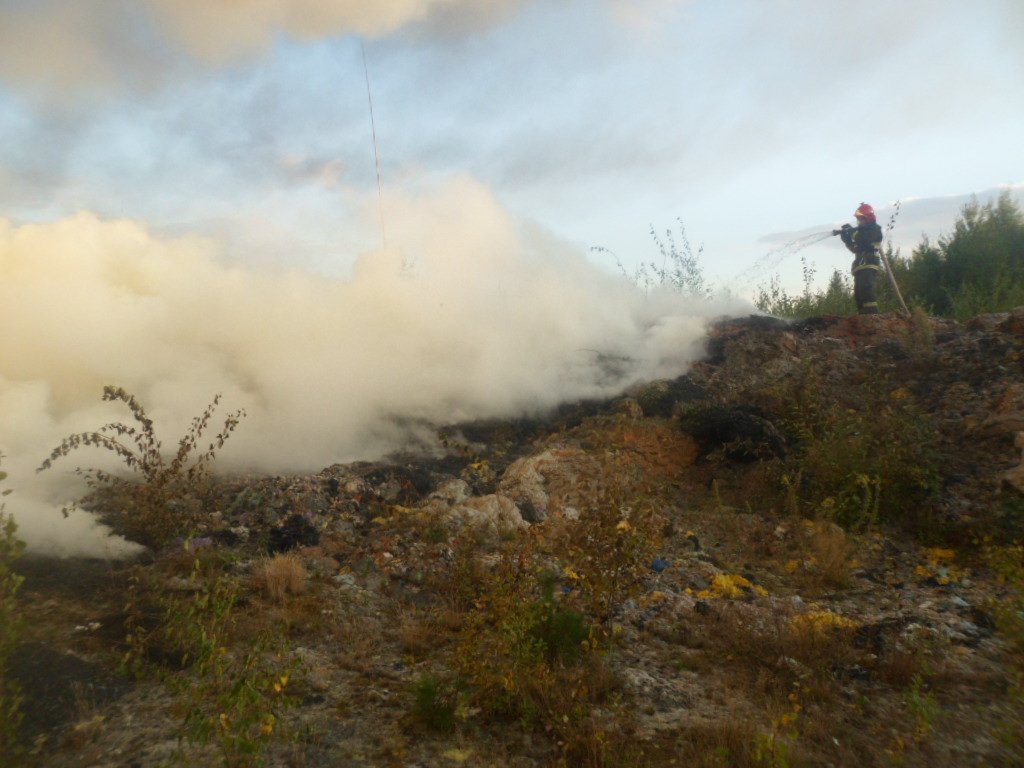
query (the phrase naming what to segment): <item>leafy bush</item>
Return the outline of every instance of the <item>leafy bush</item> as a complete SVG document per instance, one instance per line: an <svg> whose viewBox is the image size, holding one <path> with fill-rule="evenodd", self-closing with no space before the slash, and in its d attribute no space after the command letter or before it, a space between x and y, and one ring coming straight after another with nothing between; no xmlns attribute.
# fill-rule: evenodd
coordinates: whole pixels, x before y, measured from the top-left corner
<svg viewBox="0 0 1024 768"><path fill-rule="evenodd" d="M935 314L963 319L985 312L1003 311L1024 302L1024 214L1005 191L995 202L981 205L975 200L964 206L951 234L941 238L934 244L926 237L908 260L894 259L894 267L908 300L916 302Z"/></svg>
<svg viewBox="0 0 1024 768"><path fill-rule="evenodd" d="M801 295L791 295L781 286L777 277L773 277L767 287L759 286L754 305L763 312L778 317L797 319L825 315L847 315L857 313L849 277L835 269L825 290L816 290L812 288L816 270L802 257L803 289Z"/></svg>
<svg viewBox="0 0 1024 768"><path fill-rule="evenodd" d="M999 274L991 285L984 286L972 283L966 283L950 294L950 313L955 320L964 321L983 313L1006 311L1024 304L1024 279L1017 279L1005 274Z"/></svg>
<svg viewBox="0 0 1024 768"><path fill-rule="evenodd" d="M570 664L578 661L590 636L588 623L582 614L555 601L554 593L558 578L551 573L542 578L542 593L540 599L531 605L531 623L530 637L547 657L548 663L553 664L560 660Z"/></svg>
<svg viewBox="0 0 1024 768"><path fill-rule="evenodd" d="M788 465L788 483L800 499L800 511L832 520L846 527L862 527L878 521L896 524L924 537L939 534L933 524L932 506L941 484L942 454L937 426L916 404L907 390L887 391L883 382L868 381L843 392L847 399L841 400L827 387L821 373L808 366L802 381L793 383L784 398L790 405L783 421L796 449Z"/></svg>
<svg viewBox="0 0 1024 768"><path fill-rule="evenodd" d="M36 471L42 471L51 467L53 462L81 447L93 446L110 451L129 469L142 475L141 482L123 478L106 471L97 469L75 470L85 478L91 492L80 503L102 510L102 519L118 533L147 545L160 546L192 530L202 511L202 502L197 496L208 477L209 466L245 414L240 410L228 414L221 431L204 451L199 445L221 397L217 395L201 415L194 419L187 433L179 440L177 452L169 459L163 454L161 441L157 439L152 421L136 398L121 388L105 386L102 400L124 402L137 425L116 422L105 425L97 431L74 434L66 437Z"/></svg>

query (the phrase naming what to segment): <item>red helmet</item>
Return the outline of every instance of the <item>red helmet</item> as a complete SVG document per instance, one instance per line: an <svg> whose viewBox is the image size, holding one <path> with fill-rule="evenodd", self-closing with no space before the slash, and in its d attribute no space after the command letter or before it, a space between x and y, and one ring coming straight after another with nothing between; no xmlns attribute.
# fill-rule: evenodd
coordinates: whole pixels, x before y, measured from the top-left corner
<svg viewBox="0 0 1024 768"><path fill-rule="evenodd" d="M859 218L863 218L871 222L876 222L876 216L873 207L866 203L861 203L855 212L855 217Z"/></svg>

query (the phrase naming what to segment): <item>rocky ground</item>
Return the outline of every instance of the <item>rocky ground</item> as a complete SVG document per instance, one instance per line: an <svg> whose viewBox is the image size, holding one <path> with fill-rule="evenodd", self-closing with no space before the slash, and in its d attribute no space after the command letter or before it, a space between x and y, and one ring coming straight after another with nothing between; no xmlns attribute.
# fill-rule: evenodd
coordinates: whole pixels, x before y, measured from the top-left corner
<svg viewBox="0 0 1024 768"><path fill-rule="evenodd" d="M794 324L761 317L723 321L710 328L706 358L680 379L644 385L610 402L572 404L542 418L456 425L441 430L436 454L329 467L314 476L223 478L203 497L208 513L195 537L132 564L21 558L24 637L9 666L23 688L25 764L52 766L250 765L295 766L597 765L796 766L1007 766L1023 764L1020 639L1001 620L1021 585L998 578L991 554L1022 536L1024 480L1017 434L1024 432L1024 309L962 324L892 316L811 319ZM889 462L934 462L934 472L907 485L843 475L844 448L874 441ZM827 491L832 471L847 485Z"/></svg>

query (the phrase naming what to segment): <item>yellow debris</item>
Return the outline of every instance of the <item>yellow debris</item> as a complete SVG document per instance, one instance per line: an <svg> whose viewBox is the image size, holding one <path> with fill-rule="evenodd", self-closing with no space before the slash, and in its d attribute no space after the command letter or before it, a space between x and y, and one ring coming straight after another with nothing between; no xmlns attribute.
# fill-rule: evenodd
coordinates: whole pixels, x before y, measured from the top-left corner
<svg viewBox="0 0 1024 768"><path fill-rule="evenodd" d="M752 593L761 596L767 596L767 591L763 588L756 585L741 575L716 574L709 589L698 592L698 597L705 599L721 598L734 599L744 597Z"/></svg>
<svg viewBox="0 0 1024 768"><path fill-rule="evenodd" d="M794 617L791 624L796 629L823 635L834 629L854 629L859 625L853 620L826 610L821 611L813 611Z"/></svg>
<svg viewBox="0 0 1024 768"><path fill-rule="evenodd" d="M925 554L930 561L934 563L952 562L956 556L955 550L949 549L939 548L928 548L924 550Z"/></svg>

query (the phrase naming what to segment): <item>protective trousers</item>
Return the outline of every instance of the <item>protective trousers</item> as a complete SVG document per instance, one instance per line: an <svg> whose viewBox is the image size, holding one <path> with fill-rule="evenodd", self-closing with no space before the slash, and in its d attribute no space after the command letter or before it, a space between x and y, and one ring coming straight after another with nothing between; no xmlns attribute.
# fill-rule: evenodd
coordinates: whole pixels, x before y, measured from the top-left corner
<svg viewBox="0 0 1024 768"><path fill-rule="evenodd" d="M859 314L878 314L879 310L877 298L876 285L880 267L876 265L865 264L853 268L854 286L854 296L857 308Z"/></svg>

